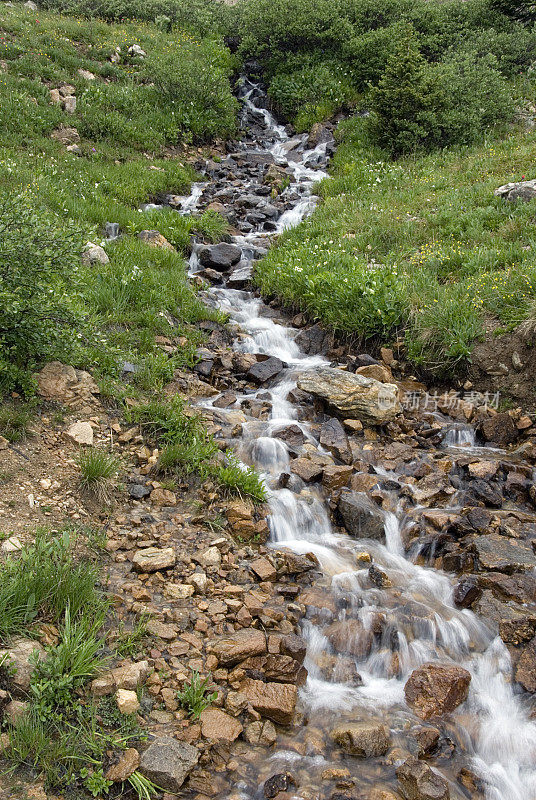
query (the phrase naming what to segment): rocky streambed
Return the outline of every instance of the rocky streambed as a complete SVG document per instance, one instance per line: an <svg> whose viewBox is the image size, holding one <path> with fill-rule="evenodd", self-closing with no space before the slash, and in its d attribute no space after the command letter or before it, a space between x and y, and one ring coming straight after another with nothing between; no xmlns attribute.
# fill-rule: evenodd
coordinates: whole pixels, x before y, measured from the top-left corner
<svg viewBox="0 0 536 800"><path fill-rule="evenodd" d="M333 144L330 128L318 126L311 136L292 137L268 112L262 90L246 81L242 88L244 137L223 160L203 165L209 183L196 185L191 198L177 199L184 212L207 205L224 213L237 231L231 242L214 246L194 245L189 274L209 282L208 300L230 315L232 338L215 326L196 371L218 392L199 402L223 450L229 444L262 473L269 488L269 549L253 568L267 593L279 595L299 619L300 636L279 630L273 615L268 630L258 618L237 623L213 644L212 656L258 722L248 747L239 738L234 745L232 797L418 799L474 797L511 800L536 796L536 725L532 720L536 673L536 586L534 461L536 450L532 421L518 411L498 414L484 394L433 393L403 373L395 351L383 350L381 361L340 348L317 326L308 327L300 314L291 321L256 297L250 286L252 263L266 252L271 236L300 221L314 206L314 181L322 178ZM240 502L228 514L231 528L240 539L257 541L263 534L262 523Z"/></svg>

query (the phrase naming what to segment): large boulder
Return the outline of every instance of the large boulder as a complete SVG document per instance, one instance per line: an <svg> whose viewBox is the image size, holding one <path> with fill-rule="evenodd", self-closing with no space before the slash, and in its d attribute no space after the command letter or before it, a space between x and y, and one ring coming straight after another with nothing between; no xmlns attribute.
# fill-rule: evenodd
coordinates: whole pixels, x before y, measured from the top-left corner
<svg viewBox="0 0 536 800"><path fill-rule="evenodd" d="M496 534L483 534L474 537L468 549L476 554L479 566L482 570L497 571L507 573L521 572L534 569L536 565L536 555L530 545L525 541Z"/></svg>
<svg viewBox="0 0 536 800"><path fill-rule="evenodd" d="M182 786L191 771L198 762L199 752L196 748L188 744L169 737L162 737L156 739L142 755L140 763L140 772L146 777L160 787L171 792L177 792Z"/></svg>
<svg viewBox="0 0 536 800"><path fill-rule="evenodd" d="M520 201L527 202L536 198L536 179L531 180L518 182L511 182L497 188L494 192L495 195L503 198L511 202Z"/></svg>
<svg viewBox="0 0 536 800"><path fill-rule="evenodd" d="M339 499L338 508L344 523L345 527L349 534L357 538L369 538L381 541L385 541L384 519L383 515L376 505L363 492L351 491L343 491Z"/></svg>
<svg viewBox="0 0 536 800"><path fill-rule="evenodd" d="M480 432L485 440L501 446L505 446L515 441L519 437L519 433L511 416L507 413L500 413L487 418L480 424Z"/></svg>
<svg viewBox="0 0 536 800"><path fill-rule="evenodd" d="M250 657L264 654L267 649L266 636L262 631L254 628L242 629L232 634L221 637L213 646L213 653L217 658L220 665L229 666L236 664Z"/></svg>
<svg viewBox="0 0 536 800"><path fill-rule="evenodd" d="M450 795L447 781L440 775L434 771L423 761L412 756L397 768L396 772L402 793L407 800L449 800Z"/></svg>
<svg viewBox="0 0 536 800"><path fill-rule="evenodd" d="M328 367L321 367L302 374L298 380L298 387L303 390L323 399L326 403L345 418L357 419L368 424L382 424L393 420L401 411L398 388L393 384L385 384L371 378Z"/></svg>
<svg viewBox="0 0 536 800"><path fill-rule="evenodd" d="M363 758L377 757L385 754L389 748L391 740L388 728L379 721L371 721L367 722L343 724L331 731L331 737L346 753Z"/></svg>
<svg viewBox="0 0 536 800"><path fill-rule="evenodd" d="M426 720L452 711L467 699L471 676L469 672L463 668L455 665L428 662L413 671L405 685L404 691L407 704L411 707L418 716Z"/></svg>
<svg viewBox="0 0 536 800"><path fill-rule="evenodd" d="M224 272L229 270L240 261L242 253L238 246L226 243L220 243L213 246L206 246L201 248L199 252L199 259L202 266L216 270L220 272Z"/></svg>

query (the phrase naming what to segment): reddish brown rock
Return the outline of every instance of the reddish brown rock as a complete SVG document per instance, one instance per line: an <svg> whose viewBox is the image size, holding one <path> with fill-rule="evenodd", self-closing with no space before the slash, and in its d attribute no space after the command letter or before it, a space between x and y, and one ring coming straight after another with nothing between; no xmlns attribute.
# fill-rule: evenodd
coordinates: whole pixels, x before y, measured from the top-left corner
<svg viewBox="0 0 536 800"><path fill-rule="evenodd" d="M218 709L206 709L200 714L201 732L205 738L217 741L222 740L229 742L235 741L242 732L243 728L242 724L235 718Z"/></svg>
<svg viewBox="0 0 536 800"><path fill-rule="evenodd" d="M407 800L449 800L450 795L447 782L442 776L435 772L424 762L414 757L410 757L401 765L397 768L396 772L402 793Z"/></svg>
<svg viewBox="0 0 536 800"><path fill-rule="evenodd" d="M242 684L241 689L254 709L264 716L279 724L289 724L292 720L297 700L297 690L295 685L280 683L265 683L259 680L249 679Z"/></svg>
<svg viewBox="0 0 536 800"><path fill-rule="evenodd" d="M485 440L500 445L507 445L515 441L518 437L519 433L511 416L507 413L499 413L483 421L480 427L481 432Z"/></svg>
<svg viewBox="0 0 536 800"><path fill-rule="evenodd" d="M214 654L218 659L220 665L230 666L238 663L249 657L265 654L267 647L265 634L262 631L252 628L240 630L233 634L227 635L219 639L213 647Z"/></svg>
<svg viewBox="0 0 536 800"><path fill-rule="evenodd" d="M277 574L273 565L266 557L261 557L251 562L250 567L252 570L258 577L262 581L275 581Z"/></svg>
<svg viewBox="0 0 536 800"><path fill-rule="evenodd" d="M515 672L515 680L527 691L532 693L536 692L536 638L533 638L524 648L517 664Z"/></svg>
<svg viewBox="0 0 536 800"><path fill-rule="evenodd" d="M340 465L342 466L332 465L328 465L323 469L322 482L323 486L330 491L346 486L352 475L353 470L352 466Z"/></svg>
<svg viewBox="0 0 536 800"><path fill-rule="evenodd" d="M318 480L322 474L323 470L322 467L310 459L306 458L299 458L292 461L291 466L291 471L307 483Z"/></svg>
<svg viewBox="0 0 536 800"><path fill-rule="evenodd" d="M413 671L405 685L405 697L408 704L420 718L425 719L451 712L461 704L467 697L471 676L468 671L458 666L428 662Z"/></svg>
<svg viewBox="0 0 536 800"><path fill-rule="evenodd" d="M127 780L134 771L139 768L140 760L140 756L138 751L134 748L129 748L121 754L119 761L110 767L105 774L105 778L110 781L117 783Z"/></svg>

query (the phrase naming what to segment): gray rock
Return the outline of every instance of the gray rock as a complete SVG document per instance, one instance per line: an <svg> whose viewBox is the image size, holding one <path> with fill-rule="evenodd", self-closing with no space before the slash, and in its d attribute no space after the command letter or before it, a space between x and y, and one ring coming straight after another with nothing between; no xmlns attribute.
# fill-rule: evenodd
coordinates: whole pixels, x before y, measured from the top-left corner
<svg viewBox="0 0 536 800"><path fill-rule="evenodd" d="M140 763L140 772L160 787L174 793L180 789L191 771L197 764L200 752L194 747L188 744L169 737L162 737L155 740L143 754Z"/></svg>
<svg viewBox="0 0 536 800"><path fill-rule="evenodd" d="M216 270L220 272L225 272L240 261L241 255L241 249L235 245L225 243L221 243L216 245L202 247L199 252L199 259L202 266Z"/></svg>
<svg viewBox="0 0 536 800"><path fill-rule="evenodd" d="M381 541L385 541L384 518L381 512L369 499L364 493L353 491L343 491L339 500L338 509L342 517L345 527L349 534L357 538L369 538Z"/></svg>
<svg viewBox="0 0 536 800"><path fill-rule="evenodd" d="M480 568L484 570L496 571L508 573L519 572L536 568L536 556L531 546L524 541L493 534L485 534L474 537L469 549L477 555Z"/></svg>
<svg viewBox="0 0 536 800"><path fill-rule="evenodd" d="M393 384L382 383L374 379L328 367L321 367L316 370L312 370L300 376L298 380L298 387L303 390L321 398L345 418L357 419L368 424L380 424L393 420L401 411L398 388Z"/></svg>
<svg viewBox="0 0 536 800"><path fill-rule="evenodd" d="M257 383L262 384L275 377L284 369L284 363L276 357L269 357L268 359L258 362L251 366L247 373L247 378Z"/></svg>
<svg viewBox="0 0 536 800"><path fill-rule="evenodd" d="M143 485L137 484L129 484L127 488L129 496L134 499L140 500L150 495L151 491L149 487Z"/></svg>
<svg viewBox="0 0 536 800"><path fill-rule="evenodd" d="M334 456L345 464L348 465L352 463L352 454L346 433L341 423L335 417L322 424L320 432L320 444L328 450Z"/></svg>
<svg viewBox="0 0 536 800"><path fill-rule="evenodd" d="M494 192L494 194L507 200L513 202L520 200L524 202L527 202L536 198L536 179L518 182L508 183L498 188Z"/></svg>

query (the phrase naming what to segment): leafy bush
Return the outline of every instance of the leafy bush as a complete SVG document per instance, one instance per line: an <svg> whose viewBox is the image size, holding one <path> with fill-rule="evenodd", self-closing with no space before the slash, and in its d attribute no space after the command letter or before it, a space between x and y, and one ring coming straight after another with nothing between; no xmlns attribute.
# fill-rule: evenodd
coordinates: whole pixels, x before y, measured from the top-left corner
<svg viewBox="0 0 536 800"><path fill-rule="evenodd" d="M223 490L231 494L235 494L242 498L251 498L254 502L261 503L267 499L267 491L263 481L258 474L253 468L244 466L231 451L227 451L226 456L226 464L217 466L214 474Z"/></svg>
<svg viewBox="0 0 536 800"><path fill-rule="evenodd" d="M76 229L61 227L56 219L34 208L26 198L18 197L4 197L0 204L0 395L14 388L30 389L29 371L45 359L62 358L72 349L77 321L69 295L76 294L77 284L78 255L80 248L80 234Z"/></svg>

